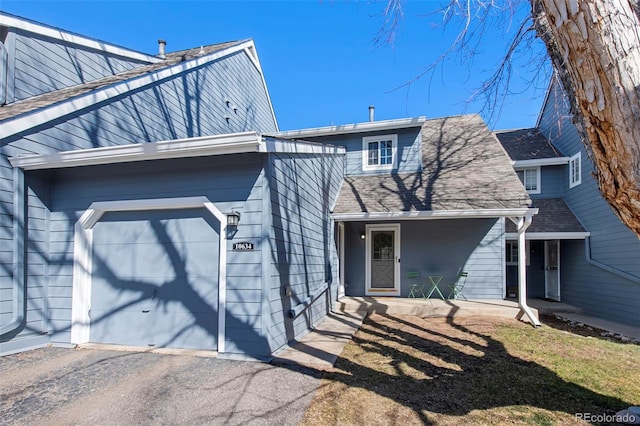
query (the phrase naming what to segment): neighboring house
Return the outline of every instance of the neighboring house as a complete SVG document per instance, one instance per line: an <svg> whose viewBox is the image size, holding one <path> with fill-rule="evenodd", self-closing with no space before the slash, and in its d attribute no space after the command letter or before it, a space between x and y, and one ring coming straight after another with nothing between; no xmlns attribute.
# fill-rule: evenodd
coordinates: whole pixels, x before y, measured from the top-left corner
<svg viewBox="0 0 640 426"><path fill-rule="evenodd" d="M254 43L250 40L215 45L153 57L2 13L0 27L5 75L0 113L0 353L8 353L48 344L66 345L87 342L208 349L234 356L263 358L305 332L330 309L337 296L336 255L328 208L335 201L342 177L343 149L261 136L278 130ZM227 224L238 217L237 227Z"/></svg>
<svg viewBox="0 0 640 426"><path fill-rule="evenodd" d="M534 218L527 232L528 297L546 298L565 302L581 308L587 313L611 320L640 326L640 240L623 225L603 198L592 175L593 165L571 120L564 93L555 82L550 86L536 128L495 132L511 158L514 166L539 212ZM517 278L512 262L517 262L514 228L507 227L507 286L516 286Z"/></svg>

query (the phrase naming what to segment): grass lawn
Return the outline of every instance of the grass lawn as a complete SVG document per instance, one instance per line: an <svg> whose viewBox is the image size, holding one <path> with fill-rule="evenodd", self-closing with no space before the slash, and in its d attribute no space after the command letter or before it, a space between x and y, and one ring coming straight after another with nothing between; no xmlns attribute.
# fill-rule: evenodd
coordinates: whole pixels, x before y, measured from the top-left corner
<svg viewBox="0 0 640 426"><path fill-rule="evenodd" d="M326 372L321 385L303 421L306 425L482 424L585 424L574 414L610 415L634 405L640 405L640 346L580 335L556 328L551 322L538 329L517 321L492 318L421 318L410 316L373 314L366 319L362 327L345 348L333 371Z"/></svg>

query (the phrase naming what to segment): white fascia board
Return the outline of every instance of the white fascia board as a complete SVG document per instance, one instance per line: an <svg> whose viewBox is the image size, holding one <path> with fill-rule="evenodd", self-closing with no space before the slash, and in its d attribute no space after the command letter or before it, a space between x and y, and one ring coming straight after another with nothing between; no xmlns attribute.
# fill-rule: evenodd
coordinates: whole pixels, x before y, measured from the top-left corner
<svg viewBox="0 0 640 426"><path fill-rule="evenodd" d="M288 138L298 138L324 136L331 135L380 131L404 128L419 127L426 121L426 117L420 116L421 117L403 119L368 122L359 123L306 129L286 131L278 133L272 136Z"/></svg>
<svg viewBox="0 0 640 426"><path fill-rule="evenodd" d="M104 42L68 32L62 30L9 16L0 13L0 25L18 29L74 44L88 48L109 53L115 55L149 63L154 63L162 61L160 58Z"/></svg>
<svg viewBox="0 0 640 426"><path fill-rule="evenodd" d="M590 236L590 232L526 232L525 234L527 240L552 240L575 239L584 239ZM504 237L508 240L518 240L518 233L506 233Z"/></svg>
<svg viewBox="0 0 640 426"><path fill-rule="evenodd" d="M442 219L477 218L519 217L523 217L529 215L534 215L538 213L538 208L518 208L514 209L485 209L463 210L422 211L402 212L383 212L361 213L344 213L332 214L332 218L336 221L363 221L374 220L378 221L391 220L419 220Z"/></svg>
<svg viewBox="0 0 640 426"><path fill-rule="evenodd" d="M279 127L271 99L262 68L260 63L255 44L253 40L249 40L241 45L250 60L260 75L262 80L263 87L265 91L269 105L273 121L277 130L279 131Z"/></svg>
<svg viewBox="0 0 640 426"><path fill-rule="evenodd" d="M556 157L554 158L549 158L526 160L520 160L512 161L512 164L515 169L529 168L536 167L544 166L565 165L569 163L570 157Z"/></svg>
<svg viewBox="0 0 640 426"><path fill-rule="evenodd" d="M308 142L274 138L265 138L261 146L261 152L278 153L316 154L342 155L346 153L346 149L343 147Z"/></svg>
<svg viewBox="0 0 640 426"><path fill-rule="evenodd" d="M244 49L242 43L219 51L183 62L137 77L120 82L70 99L44 108L20 115L12 119L7 119L0 123L0 133L4 138L45 123L95 104L157 82L200 66Z"/></svg>
<svg viewBox="0 0 640 426"><path fill-rule="evenodd" d="M251 152L260 152L262 148L262 137L253 131L235 134L211 136L137 144L113 146L61 152L41 155L30 155L11 157L9 160L14 167L19 167L25 170L34 170L120 163L127 162L204 156Z"/></svg>

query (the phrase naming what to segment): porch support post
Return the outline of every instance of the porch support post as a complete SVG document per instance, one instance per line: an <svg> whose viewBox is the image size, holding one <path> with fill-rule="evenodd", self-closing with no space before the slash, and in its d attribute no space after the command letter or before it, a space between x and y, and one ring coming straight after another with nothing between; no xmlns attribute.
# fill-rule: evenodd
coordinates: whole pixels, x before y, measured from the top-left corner
<svg viewBox="0 0 640 426"><path fill-rule="evenodd" d="M530 226L533 214L527 214L526 216L518 218L517 226L518 238L518 303L521 310L520 317L521 317L523 313L527 315L531 322L536 327L542 326L541 324L528 305L526 299L527 288L526 269L526 244L525 231Z"/></svg>

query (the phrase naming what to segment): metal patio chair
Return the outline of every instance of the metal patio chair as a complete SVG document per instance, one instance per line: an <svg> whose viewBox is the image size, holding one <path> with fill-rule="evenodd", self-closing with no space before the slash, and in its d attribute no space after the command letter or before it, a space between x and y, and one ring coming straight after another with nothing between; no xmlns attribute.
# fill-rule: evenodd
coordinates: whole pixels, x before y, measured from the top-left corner
<svg viewBox="0 0 640 426"><path fill-rule="evenodd" d="M451 291L449 295L449 299L456 299L461 298L467 301L467 299L463 293L463 290L465 286L468 275L468 273L459 269L457 276L456 281L449 285Z"/></svg>
<svg viewBox="0 0 640 426"><path fill-rule="evenodd" d="M420 284L419 278L420 274L417 272L407 272L406 277L407 278L410 290L408 297L413 298L420 297L425 298L424 291L424 284Z"/></svg>

